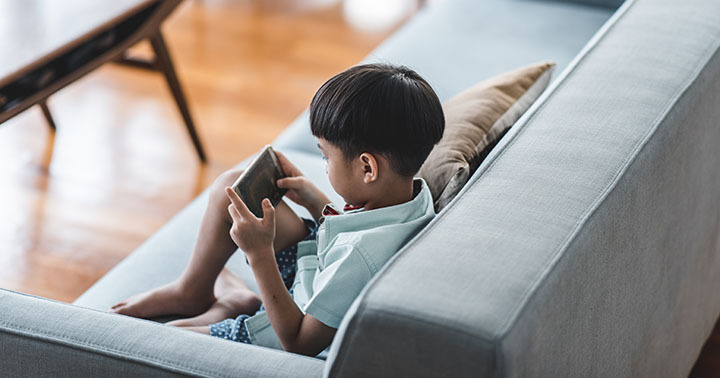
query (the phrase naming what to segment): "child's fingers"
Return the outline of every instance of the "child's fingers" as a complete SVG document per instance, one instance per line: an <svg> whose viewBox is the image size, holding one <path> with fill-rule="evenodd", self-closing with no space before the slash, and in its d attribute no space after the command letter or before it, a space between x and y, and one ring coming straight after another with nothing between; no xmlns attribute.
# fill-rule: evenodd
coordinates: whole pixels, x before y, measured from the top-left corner
<svg viewBox="0 0 720 378"><path fill-rule="evenodd" d="M289 174L290 169L289 162L285 156L281 153L275 149L275 153L277 157L282 169L286 175Z"/></svg>
<svg viewBox="0 0 720 378"><path fill-rule="evenodd" d="M234 222L240 222L244 219L243 218L237 209L237 208L234 203L233 204L231 199L231 203L228 206L228 212Z"/></svg>
<svg viewBox="0 0 720 378"><path fill-rule="evenodd" d="M233 205L236 205L242 201L237 194L233 189L229 187L225 187L225 191L227 196Z"/></svg>
<svg viewBox="0 0 720 378"><path fill-rule="evenodd" d="M278 187L282 188L291 189L295 189L301 187L303 178L301 177L288 177L280 179L276 181L276 183Z"/></svg>
<svg viewBox="0 0 720 378"><path fill-rule="evenodd" d="M282 169L286 176L294 176L303 175L299 171L289 160L286 156L275 149L275 153L277 157Z"/></svg>
<svg viewBox="0 0 720 378"><path fill-rule="evenodd" d="M275 219L274 218L275 214L275 210L271 203L270 199L265 198L262 202L263 214L262 222L266 225L270 224L274 224Z"/></svg>
<svg viewBox="0 0 720 378"><path fill-rule="evenodd" d="M242 216L239 213L236 208L233 204L230 204L228 207L228 212L233 220L233 221L237 222L242 220Z"/></svg>
<svg viewBox="0 0 720 378"><path fill-rule="evenodd" d="M247 219L252 219L256 217L252 214L244 203L233 189L229 187L225 188L226 193L232 204L238 213L239 217Z"/></svg>

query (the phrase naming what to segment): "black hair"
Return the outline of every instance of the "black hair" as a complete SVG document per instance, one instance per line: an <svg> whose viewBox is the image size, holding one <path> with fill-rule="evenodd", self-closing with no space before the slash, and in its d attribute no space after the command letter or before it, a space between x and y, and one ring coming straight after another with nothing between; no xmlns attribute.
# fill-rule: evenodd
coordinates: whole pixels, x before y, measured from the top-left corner
<svg viewBox="0 0 720 378"><path fill-rule="evenodd" d="M442 106L435 92L423 78L409 67L384 64L366 64L353 67L336 75L323 84L313 98L310 107L310 122L312 134L326 140L339 148L348 162L364 152L377 153L387 158L395 172L404 177L410 177L417 173L434 146L442 137L445 124Z"/></svg>

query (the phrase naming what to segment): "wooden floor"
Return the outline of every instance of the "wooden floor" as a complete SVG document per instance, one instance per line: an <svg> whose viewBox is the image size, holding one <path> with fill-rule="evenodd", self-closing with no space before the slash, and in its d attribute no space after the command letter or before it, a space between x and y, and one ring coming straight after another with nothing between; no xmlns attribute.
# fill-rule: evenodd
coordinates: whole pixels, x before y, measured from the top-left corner
<svg viewBox="0 0 720 378"><path fill-rule="evenodd" d="M386 25L371 25L369 30L337 0L186 0L162 28L211 163L201 167L162 75L110 63L52 96L48 102L59 128L52 136L37 106L0 126L0 280L1 287L71 302L138 246L222 172L272 141L309 103L313 94L326 79L359 61L414 12L414 1ZM132 52L140 56L150 54L149 46L138 45Z"/></svg>
<svg viewBox="0 0 720 378"><path fill-rule="evenodd" d="M158 74L109 64L52 96L49 103L58 124L57 134L51 134L38 108L31 109L0 126L0 271L0 287L71 302L152 234L203 189L218 174L273 140L308 104L316 89L330 76L359 61L413 13L414 4L401 9L394 3L395 18L380 25L362 1L318 0L187 0L166 23L164 32L210 160L206 166L200 165L163 78ZM691 376L710 377L720 376L720 330L715 330ZM133 51L139 55L149 54L149 47L140 45ZM372 1L380 6L394 2Z"/></svg>

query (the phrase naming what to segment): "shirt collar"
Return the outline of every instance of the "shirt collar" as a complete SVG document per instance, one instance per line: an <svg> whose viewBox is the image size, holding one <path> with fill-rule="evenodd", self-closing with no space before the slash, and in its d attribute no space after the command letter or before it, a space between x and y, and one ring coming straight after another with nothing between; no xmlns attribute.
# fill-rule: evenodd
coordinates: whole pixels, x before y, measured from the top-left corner
<svg viewBox="0 0 720 378"><path fill-rule="evenodd" d="M328 216L343 215L361 211L363 211L364 207L357 205L353 205L346 203L341 211L336 208L334 204L330 203L325 205L322 211L322 215L319 220L320 225L324 222L324 218ZM415 179L413 182L413 199L422 191L423 183L424 183L422 179Z"/></svg>
<svg viewBox="0 0 720 378"><path fill-rule="evenodd" d="M324 206L322 213L323 219L325 216L329 216L345 214L356 211L361 211L365 209L361 206L358 206L349 204L345 204L345 205L342 211L339 210L331 203Z"/></svg>
<svg viewBox="0 0 720 378"><path fill-rule="evenodd" d="M422 216L430 214L434 215L434 207L431 193L425 181L421 178L415 178L413 182L414 188L414 198L409 201L396 205L369 210L365 210L357 207L349 208L346 206L347 212L341 212L331 204L324 206L323 215L318 222L326 229L328 233L336 234L342 232L357 231L392 224L404 223L418 218ZM330 213L338 213L331 215L325 215L326 210Z"/></svg>

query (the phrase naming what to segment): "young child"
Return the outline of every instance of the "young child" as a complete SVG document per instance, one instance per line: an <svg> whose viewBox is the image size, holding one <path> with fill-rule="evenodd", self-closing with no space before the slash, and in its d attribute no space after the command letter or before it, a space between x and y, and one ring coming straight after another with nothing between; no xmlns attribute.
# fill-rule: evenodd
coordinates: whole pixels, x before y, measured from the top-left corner
<svg viewBox="0 0 720 378"><path fill-rule="evenodd" d="M234 170L222 174L210 188L209 201L191 259L185 270L176 281L112 306L112 312L138 317L149 318L171 314L190 317L169 324L236 341L278 348L314 357L329 346L344 315L365 285L400 248L434 217L433 201L425 181L414 176L444 131L444 118L441 105L435 93L425 80L409 68L382 64L368 64L353 67L331 78L315 94L310 107L311 130L326 161L326 173L333 188L347 203L343 211L334 208L326 196L314 185L281 153L277 154L286 177L276 182L279 187L288 189L286 197L307 209L314 219L301 219L282 200L274 209L267 199L263 201L263 218L257 219L229 186L242 171ZM250 291L241 278L223 267L238 246L244 252L258 284L260 297Z"/></svg>

